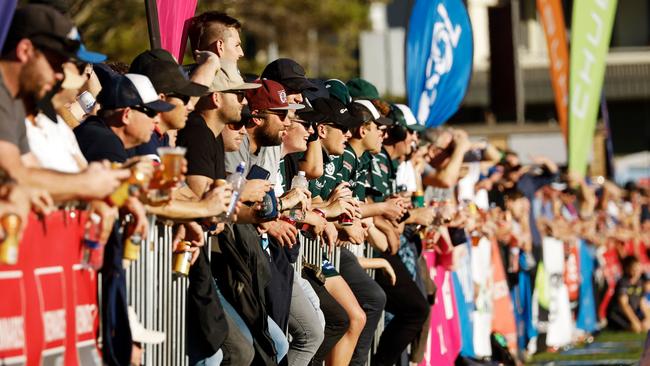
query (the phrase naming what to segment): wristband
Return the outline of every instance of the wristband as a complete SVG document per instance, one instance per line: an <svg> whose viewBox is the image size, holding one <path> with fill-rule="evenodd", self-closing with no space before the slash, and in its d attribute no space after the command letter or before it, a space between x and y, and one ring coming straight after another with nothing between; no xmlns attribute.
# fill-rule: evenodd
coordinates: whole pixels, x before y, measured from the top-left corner
<svg viewBox="0 0 650 366"><path fill-rule="evenodd" d="M315 208L311 211L321 216L322 218L326 218L326 215L324 211L318 208Z"/></svg>

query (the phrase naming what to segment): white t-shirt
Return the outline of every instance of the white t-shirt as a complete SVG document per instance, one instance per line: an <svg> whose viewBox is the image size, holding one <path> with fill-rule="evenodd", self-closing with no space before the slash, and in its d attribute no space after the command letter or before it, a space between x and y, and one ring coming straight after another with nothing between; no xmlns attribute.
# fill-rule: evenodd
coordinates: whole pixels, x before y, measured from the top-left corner
<svg viewBox="0 0 650 366"><path fill-rule="evenodd" d="M61 117L57 116L58 123L56 123L43 114L38 114L35 119L35 124L25 118L25 123L28 143L31 151L34 155L42 168L68 173L77 173L81 171L86 162L80 149L74 134L70 128Z"/></svg>
<svg viewBox="0 0 650 366"><path fill-rule="evenodd" d="M411 160L400 163L397 170L396 175L396 183L398 186L402 185L406 186L408 192L413 192L417 191L417 181L416 172Z"/></svg>

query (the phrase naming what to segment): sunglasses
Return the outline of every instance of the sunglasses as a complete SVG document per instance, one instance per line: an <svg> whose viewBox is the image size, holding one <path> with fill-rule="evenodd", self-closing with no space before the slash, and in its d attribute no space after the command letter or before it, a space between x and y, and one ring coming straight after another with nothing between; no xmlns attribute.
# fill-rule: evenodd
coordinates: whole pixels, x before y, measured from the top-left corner
<svg viewBox="0 0 650 366"><path fill-rule="evenodd" d="M230 90L228 91L224 91L223 93L235 94L237 97L238 102L240 102L241 103L244 99L246 95L246 93L245 91L237 90Z"/></svg>
<svg viewBox="0 0 650 366"><path fill-rule="evenodd" d="M237 131L241 130L242 128L246 126L246 121L244 120L241 121L236 123L231 123L227 124L227 126L230 130Z"/></svg>
<svg viewBox="0 0 650 366"><path fill-rule="evenodd" d="M140 112L146 115L150 118L155 118L158 113L158 112L148 107L144 106L132 106L129 108Z"/></svg>
<svg viewBox="0 0 650 366"><path fill-rule="evenodd" d="M267 111L263 113L265 114L276 115L283 121L287 118L289 111L287 110L283 110L285 111Z"/></svg>
<svg viewBox="0 0 650 366"><path fill-rule="evenodd" d="M172 98L176 98L181 100L183 104L183 105L187 105L190 99L190 97L188 96L175 93L169 93L168 92L167 97Z"/></svg>
<svg viewBox="0 0 650 366"><path fill-rule="evenodd" d="M300 124L307 130L309 130L309 128L315 128L315 124L311 122L303 120L297 118L293 118L289 120L293 123L295 123L293 122Z"/></svg>
<svg viewBox="0 0 650 366"><path fill-rule="evenodd" d="M334 124L328 123L327 123L323 125L340 130L341 132L345 134L346 133L350 130L348 129L350 128Z"/></svg>

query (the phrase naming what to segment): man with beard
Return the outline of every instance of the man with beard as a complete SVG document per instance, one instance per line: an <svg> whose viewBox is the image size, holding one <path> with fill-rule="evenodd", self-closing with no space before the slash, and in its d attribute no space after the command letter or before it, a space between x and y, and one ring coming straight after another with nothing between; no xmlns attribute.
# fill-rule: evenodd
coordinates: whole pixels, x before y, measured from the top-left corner
<svg viewBox="0 0 650 366"><path fill-rule="evenodd" d="M63 78L62 65L68 60L77 58L80 42L74 38L76 30L70 20L51 7L43 5L27 5L16 10L8 35L0 56L0 169L16 181L29 187L46 190L57 200L103 198L115 190L123 179L129 176L129 172L125 170L113 171L99 163L91 164L79 174L66 174L38 168L29 168L23 163L23 159L32 160L26 136L25 117L25 108L33 111L47 94L51 97L53 89L58 88Z"/></svg>
<svg viewBox="0 0 650 366"><path fill-rule="evenodd" d="M235 64L230 62L221 62L221 68L213 79L208 94L201 97L196 104L194 112L190 114L185 127L178 131L177 145L187 148L186 157L188 164L186 182L195 195L202 197L214 185L215 181L226 177L223 161L224 151L224 141L221 133L232 126L236 129L242 129L242 109L247 102L244 96L244 90L260 87L254 84L245 83L239 74ZM196 263L190 270L190 287L188 291L188 353L191 364L218 364L223 357L223 364L250 364L255 354L248 330L240 325L242 321L237 315L230 312L232 308L218 298L206 252L202 251ZM270 185L264 181L264 185L247 184L251 189L244 189L240 197L241 201L259 201L265 192L270 189Z"/></svg>

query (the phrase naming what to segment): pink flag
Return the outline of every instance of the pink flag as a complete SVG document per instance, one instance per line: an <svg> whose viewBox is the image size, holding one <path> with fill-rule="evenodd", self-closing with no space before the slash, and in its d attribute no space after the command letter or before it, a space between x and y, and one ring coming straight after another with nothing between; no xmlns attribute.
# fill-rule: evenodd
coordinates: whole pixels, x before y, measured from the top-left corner
<svg viewBox="0 0 650 366"><path fill-rule="evenodd" d="M179 63L183 63L183 56L185 49L186 31L184 27L186 20L193 16L195 11L198 0L157 0L157 5L158 19L160 31L161 44L162 48L166 50L176 57Z"/></svg>
<svg viewBox="0 0 650 366"><path fill-rule="evenodd" d="M430 274L438 289L436 295L436 301L434 305L431 309L431 315L429 341L424 359L419 366L425 366L433 365L440 366L447 365L452 366L460 351L461 345L460 329L457 315L456 301L450 271L438 263L441 259L432 251L427 251L422 254L426 259Z"/></svg>

